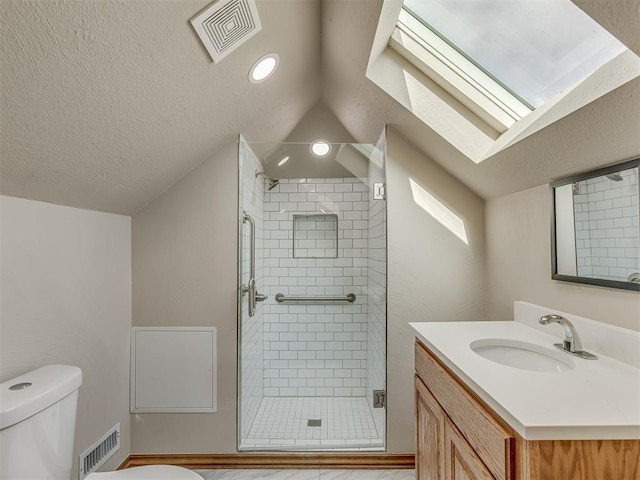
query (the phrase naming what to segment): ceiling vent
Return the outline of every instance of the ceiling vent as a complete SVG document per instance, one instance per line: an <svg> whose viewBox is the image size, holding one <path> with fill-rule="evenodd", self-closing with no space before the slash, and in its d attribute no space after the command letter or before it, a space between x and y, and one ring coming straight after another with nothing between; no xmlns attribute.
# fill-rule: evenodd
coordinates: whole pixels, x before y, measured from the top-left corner
<svg viewBox="0 0 640 480"><path fill-rule="evenodd" d="M255 0L220 0L208 6L190 20L192 25L214 62L218 63L225 57L262 29L256 6Z"/></svg>

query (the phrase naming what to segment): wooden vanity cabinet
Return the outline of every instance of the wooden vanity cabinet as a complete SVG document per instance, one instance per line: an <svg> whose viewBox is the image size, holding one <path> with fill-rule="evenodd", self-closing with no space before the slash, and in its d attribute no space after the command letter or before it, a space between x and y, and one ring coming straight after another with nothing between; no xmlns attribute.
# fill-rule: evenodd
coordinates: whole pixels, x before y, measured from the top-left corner
<svg viewBox="0 0 640 480"><path fill-rule="evenodd" d="M502 428L488 412L457 383L421 345L416 345L416 375L415 380L417 449L416 466L417 480L511 480L515 478L513 470L514 435ZM432 386L430 390L426 385Z"/></svg>
<svg viewBox="0 0 640 480"><path fill-rule="evenodd" d="M526 441L518 435L494 412L423 346L419 341L415 344L415 398L417 446L416 457L416 480L640 480L640 440L566 440Z"/></svg>
<svg viewBox="0 0 640 480"><path fill-rule="evenodd" d="M415 383L417 449L419 453L416 459L416 480L473 480L477 479L490 480L494 479L483 463L449 419L442 408L416 374Z"/></svg>

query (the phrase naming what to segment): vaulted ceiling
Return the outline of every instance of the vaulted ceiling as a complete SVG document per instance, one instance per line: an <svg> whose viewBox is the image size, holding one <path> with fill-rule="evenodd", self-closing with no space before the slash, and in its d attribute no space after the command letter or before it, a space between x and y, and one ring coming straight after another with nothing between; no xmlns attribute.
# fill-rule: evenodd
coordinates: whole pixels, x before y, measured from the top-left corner
<svg viewBox="0 0 640 480"><path fill-rule="evenodd" d="M318 128L343 132L337 141L353 140L374 143L387 123L485 199L536 186L563 175L640 155L640 80L634 80L480 164L476 165L364 76L383 0L256 0L263 30L219 63L213 63L188 23L210 0L126 0L116 1L38 0L28 1L0 0L0 70L0 135L1 187L4 194L117 213L133 214L239 134L252 141L311 140L296 137L298 124L312 112L321 111ZM594 1L574 0L578 5L634 51L640 54L640 13L637 0ZM271 50L280 54L279 69L265 82L255 85L246 80L252 62ZM340 128L320 124L339 121Z"/></svg>

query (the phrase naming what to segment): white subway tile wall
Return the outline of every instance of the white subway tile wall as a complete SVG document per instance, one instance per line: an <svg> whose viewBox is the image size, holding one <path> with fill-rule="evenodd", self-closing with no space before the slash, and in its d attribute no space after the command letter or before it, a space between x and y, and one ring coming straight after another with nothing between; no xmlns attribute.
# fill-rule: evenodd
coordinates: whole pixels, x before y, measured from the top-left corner
<svg viewBox="0 0 640 480"><path fill-rule="evenodd" d="M313 397L318 396L367 397L367 269L369 214L368 185L356 178L334 178L330 179L283 179L275 190L265 192L264 213L264 278L262 283L264 292L270 296L264 305L264 397ZM293 215L324 214L338 215L337 258L293 258ZM274 300L277 292L289 296L345 296L350 293L357 295L354 304L279 304ZM315 246L309 245L311 254Z"/></svg>
<svg viewBox="0 0 640 480"><path fill-rule="evenodd" d="M574 196L574 211L576 226L576 242L578 275L613 280L626 281L632 273L640 272L640 208L638 202L638 168L619 172L623 181L615 181L603 176L579 182L579 193Z"/></svg>
<svg viewBox="0 0 640 480"><path fill-rule="evenodd" d="M248 311L247 297L243 295L241 312L242 318L240 335L241 349L240 375L241 427L241 437L246 437L259 409L264 393L264 351L263 310L257 307L256 314L249 318ZM242 205L245 211L254 218L256 226L256 242L258 247L263 241L264 205L264 177L255 178L255 170L262 171L262 166L256 156L245 143L241 141L240 146L241 169L242 174L241 183L241 191ZM243 223L242 245L243 249L241 282L244 286L249 282L251 240L249 223ZM256 270L257 284L262 285L261 280L264 276L264 260L262 248L256 248Z"/></svg>

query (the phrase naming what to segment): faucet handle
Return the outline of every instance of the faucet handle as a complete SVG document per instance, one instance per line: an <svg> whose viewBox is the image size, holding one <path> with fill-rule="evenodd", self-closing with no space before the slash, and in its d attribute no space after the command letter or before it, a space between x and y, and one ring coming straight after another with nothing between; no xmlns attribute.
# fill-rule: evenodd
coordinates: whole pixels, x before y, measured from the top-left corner
<svg viewBox="0 0 640 480"><path fill-rule="evenodd" d="M571 322L560 315L554 314L543 315L539 320L539 324L546 325L553 322L560 323L565 323L571 326L572 326Z"/></svg>

